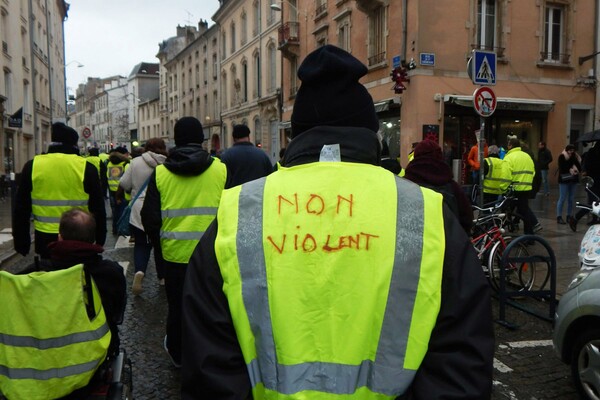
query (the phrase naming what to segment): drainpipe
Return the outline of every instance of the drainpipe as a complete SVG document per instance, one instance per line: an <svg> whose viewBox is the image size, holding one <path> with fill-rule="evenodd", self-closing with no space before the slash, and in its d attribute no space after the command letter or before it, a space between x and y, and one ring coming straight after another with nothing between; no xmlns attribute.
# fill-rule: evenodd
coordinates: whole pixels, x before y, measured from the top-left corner
<svg viewBox="0 0 600 400"><path fill-rule="evenodd" d="M594 75L596 79L595 96L594 120L593 125L593 130L599 129L600 125L600 91L598 88L598 84L599 70L598 66L597 57L593 57L593 63ZM595 19L594 52L598 52L600 48L598 48L600 40L600 0L597 0L595 10Z"/></svg>
<svg viewBox="0 0 600 400"><path fill-rule="evenodd" d="M402 57L402 62L406 64L407 48L407 24L408 20L407 15L407 4L408 0L403 0L402 5L402 28L403 32L402 51L401 50Z"/></svg>

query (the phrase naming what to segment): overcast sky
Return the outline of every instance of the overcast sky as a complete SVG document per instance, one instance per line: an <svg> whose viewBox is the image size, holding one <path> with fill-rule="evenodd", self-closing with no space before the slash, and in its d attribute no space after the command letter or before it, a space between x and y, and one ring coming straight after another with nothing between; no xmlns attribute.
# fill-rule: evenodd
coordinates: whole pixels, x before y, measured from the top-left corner
<svg viewBox="0 0 600 400"><path fill-rule="evenodd" d="M114 75L121 75L127 77L135 65L141 62L157 63L158 43L176 35L177 24L197 26L199 19L207 20L210 27L213 23L211 18L219 7L219 0L68 0L70 7L67 19L64 24L65 30L65 55L67 87L71 88L70 93L74 93L78 85L85 82L89 76L102 78ZM77 67L78 63L84 64L82 68Z"/></svg>

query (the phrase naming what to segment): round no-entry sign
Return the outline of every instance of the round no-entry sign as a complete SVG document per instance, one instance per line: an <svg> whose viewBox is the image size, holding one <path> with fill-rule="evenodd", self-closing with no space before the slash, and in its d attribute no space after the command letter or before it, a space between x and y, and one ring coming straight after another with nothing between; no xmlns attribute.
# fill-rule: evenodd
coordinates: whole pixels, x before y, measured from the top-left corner
<svg viewBox="0 0 600 400"><path fill-rule="evenodd" d="M496 108L497 101L495 94L491 88L486 86L478 88L474 91L473 96L473 102L475 110L479 115L483 117L487 117L493 114Z"/></svg>
<svg viewBox="0 0 600 400"><path fill-rule="evenodd" d="M91 130L87 127L85 127L82 132L83 137L87 139L91 137Z"/></svg>

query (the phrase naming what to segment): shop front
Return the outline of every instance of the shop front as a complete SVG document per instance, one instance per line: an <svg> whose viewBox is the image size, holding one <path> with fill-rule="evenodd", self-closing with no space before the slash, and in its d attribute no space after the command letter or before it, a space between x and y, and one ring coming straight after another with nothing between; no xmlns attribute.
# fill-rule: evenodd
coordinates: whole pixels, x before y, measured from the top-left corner
<svg viewBox="0 0 600 400"><path fill-rule="evenodd" d="M508 136L515 136L536 155L538 142L546 140L545 136L548 114L554 107L554 102L550 100L539 100L512 98L498 98L496 112L486 119L483 135L488 145L493 145L506 149ZM481 117L473 110L472 96L446 95L444 99L445 107L444 111L443 150L449 163L451 159L456 176L456 165L458 164L458 177L461 184L470 183L466 159L471 148L477 142L476 135L481 127Z"/></svg>

